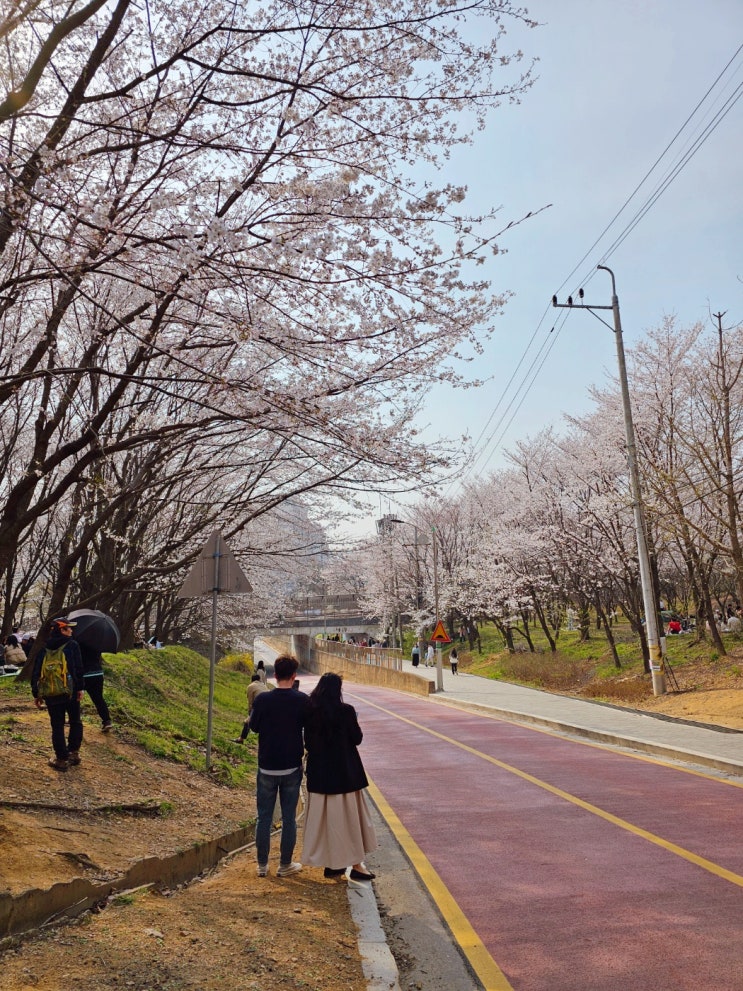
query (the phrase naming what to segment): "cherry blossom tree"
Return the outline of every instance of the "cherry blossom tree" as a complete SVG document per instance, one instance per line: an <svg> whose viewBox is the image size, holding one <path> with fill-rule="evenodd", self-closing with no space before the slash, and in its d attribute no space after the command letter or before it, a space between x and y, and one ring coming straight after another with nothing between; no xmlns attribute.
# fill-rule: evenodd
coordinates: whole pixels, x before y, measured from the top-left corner
<svg viewBox="0 0 743 991"><path fill-rule="evenodd" d="M6 92L0 103L5 184L0 200L0 423L9 471L0 483L0 568L9 602L14 601L13 567L30 535L52 514L69 513L68 531L59 549L50 609L71 596L110 598L187 567L196 541L217 523L236 535L288 499L397 486L446 462L446 451L420 450L412 423L430 374L459 383L451 361L465 346L478 348L505 299L473 271L513 221L466 215L463 188L437 181L437 168L501 100L516 100L532 80L519 52L508 53L504 33L508 21L532 22L509 0L374 0L181 3L166 0L46 3L17 5L0 23L7 57ZM162 532L177 533L161 547L153 535L160 522L141 507L187 500L188 487L212 503L185 521L168 517Z"/></svg>

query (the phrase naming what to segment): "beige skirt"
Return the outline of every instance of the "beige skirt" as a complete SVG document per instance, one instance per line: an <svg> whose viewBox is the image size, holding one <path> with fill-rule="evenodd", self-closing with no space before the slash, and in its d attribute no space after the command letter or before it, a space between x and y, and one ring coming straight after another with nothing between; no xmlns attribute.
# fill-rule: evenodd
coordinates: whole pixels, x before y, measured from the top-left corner
<svg viewBox="0 0 743 991"><path fill-rule="evenodd" d="M364 856L377 848L377 842L364 791L332 795L309 792L304 823L302 859L303 864L339 869L360 863L364 860Z"/></svg>

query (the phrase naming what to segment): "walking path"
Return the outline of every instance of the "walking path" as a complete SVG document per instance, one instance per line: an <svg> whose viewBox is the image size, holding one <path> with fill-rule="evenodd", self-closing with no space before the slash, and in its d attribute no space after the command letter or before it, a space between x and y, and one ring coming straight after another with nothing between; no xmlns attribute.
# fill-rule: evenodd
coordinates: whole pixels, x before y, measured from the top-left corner
<svg viewBox="0 0 743 991"><path fill-rule="evenodd" d="M743 731L730 730L588 700L579 699L462 673L454 675L446 663L442 671L443 691L429 696L435 704L451 704L477 708L508 719L621 747L719 770L734 775L743 775ZM399 988L395 973L396 969L378 922L378 915L372 892L348 892L359 931L359 944L370 991ZM410 661L404 660L403 669L436 684L437 669L421 665L415 668Z"/></svg>
<svg viewBox="0 0 743 991"><path fill-rule="evenodd" d="M693 763L735 774L743 774L743 731L736 731L583 699L579 699L466 674L452 675L448 663L443 670L443 691L433 696L436 701L461 703L482 708L502 716L616 745ZM436 668L415 667L408 661L403 661L404 669L436 683Z"/></svg>

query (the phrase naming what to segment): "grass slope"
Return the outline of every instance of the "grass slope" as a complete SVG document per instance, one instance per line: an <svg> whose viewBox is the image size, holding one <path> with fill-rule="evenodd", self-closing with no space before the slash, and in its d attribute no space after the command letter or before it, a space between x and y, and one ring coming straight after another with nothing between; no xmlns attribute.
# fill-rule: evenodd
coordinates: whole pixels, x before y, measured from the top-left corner
<svg viewBox="0 0 743 991"><path fill-rule="evenodd" d="M186 647L167 647L159 650L135 650L104 656L105 685L104 693L118 732L156 756L168 758L200 771L205 770L209 683L209 660ZM252 734L246 747L235 745L230 741L238 735L247 712L246 691L249 677L244 670L233 670L230 665L218 664L216 668L212 728L212 772L224 783L238 787L255 776L255 738ZM0 696L29 699L30 685L7 678L0 683ZM98 725L98 719L90 700L84 695L83 722Z"/></svg>

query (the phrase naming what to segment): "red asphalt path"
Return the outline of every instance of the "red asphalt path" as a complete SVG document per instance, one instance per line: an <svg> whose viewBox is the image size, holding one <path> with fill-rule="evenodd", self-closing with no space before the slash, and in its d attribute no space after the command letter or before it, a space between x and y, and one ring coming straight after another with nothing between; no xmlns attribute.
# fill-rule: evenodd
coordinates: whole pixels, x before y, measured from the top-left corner
<svg viewBox="0 0 743 991"><path fill-rule="evenodd" d="M347 683L343 695L357 710L364 735L361 751L367 772L440 877L515 991L743 991L743 788L658 763L384 689Z"/></svg>

